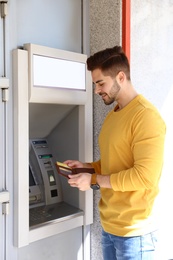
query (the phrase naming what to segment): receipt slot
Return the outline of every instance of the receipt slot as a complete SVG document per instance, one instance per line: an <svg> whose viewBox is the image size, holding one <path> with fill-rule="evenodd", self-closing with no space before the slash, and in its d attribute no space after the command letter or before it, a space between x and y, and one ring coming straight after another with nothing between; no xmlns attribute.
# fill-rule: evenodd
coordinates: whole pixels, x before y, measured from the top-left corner
<svg viewBox="0 0 173 260"><path fill-rule="evenodd" d="M64 246L64 251L67 255L66 245L70 236L77 236L76 243L72 249L78 251L79 259L90 259L90 225L93 221L93 195L92 190L83 192L69 186L66 178L58 174L55 165L55 161L63 161L67 159L78 159L82 161L92 161L92 84L90 76L86 68L86 55L30 44L26 44L23 49L17 49L13 51L13 73L14 95L14 176L15 180L14 191L14 245L19 248L25 247L25 251L33 243L44 246L44 241L56 237L57 244L61 245L61 250Z"/></svg>

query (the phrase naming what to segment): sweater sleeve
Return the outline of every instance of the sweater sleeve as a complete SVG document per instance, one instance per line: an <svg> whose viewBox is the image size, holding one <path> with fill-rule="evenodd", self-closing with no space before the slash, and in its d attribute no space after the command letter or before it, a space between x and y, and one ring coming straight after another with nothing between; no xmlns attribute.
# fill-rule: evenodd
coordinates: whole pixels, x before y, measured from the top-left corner
<svg viewBox="0 0 173 260"><path fill-rule="evenodd" d="M165 124L160 116L154 111L148 109L144 114L138 115L133 125L132 132L131 151L133 155L134 162L131 168L120 171L121 172L111 174L110 180L113 190L118 191L132 191L146 189L151 189L155 186L157 186L160 178L162 167L163 162L164 142L166 129Z"/></svg>
<svg viewBox="0 0 173 260"><path fill-rule="evenodd" d="M93 168L94 168L96 173L99 174L101 174L101 161L99 160L97 161L91 163L91 164Z"/></svg>

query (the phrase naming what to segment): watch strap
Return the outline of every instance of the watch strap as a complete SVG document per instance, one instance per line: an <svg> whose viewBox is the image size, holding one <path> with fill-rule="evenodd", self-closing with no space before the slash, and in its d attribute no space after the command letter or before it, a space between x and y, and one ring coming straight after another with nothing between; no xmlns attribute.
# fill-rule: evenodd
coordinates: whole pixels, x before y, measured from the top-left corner
<svg viewBox="0 0 173 260"><path fill-rule="evenodd" d="M97 174L95 173L93 173L91 177L91 185L96 184L97 184L97 179L96 181L97 177Z"/></svg>
<svg viewBox="0 0 173 260"><path fill-rule="evenodd" d="M97 174L95 173L94 172L91 176L91 182L90 187L94 190L99 190L100 188L100 186L97 182Z"/></svg>

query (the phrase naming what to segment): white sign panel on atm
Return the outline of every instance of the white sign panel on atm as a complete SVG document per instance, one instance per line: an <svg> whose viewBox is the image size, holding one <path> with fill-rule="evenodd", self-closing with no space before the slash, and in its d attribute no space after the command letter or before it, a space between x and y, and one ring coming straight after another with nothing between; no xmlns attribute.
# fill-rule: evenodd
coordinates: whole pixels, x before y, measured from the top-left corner
<svg viewBox="0 0 173 260"><path fill-rule="evenodd" d="M85 63L72 61L63 59L60 59L48 57L37 55L33 55L33 85L36 87L42 86L46 87L61 88L69 89L82 90L86 90L86 81L85 76L86 78L85 72L86 68L85 67Z"/></svg>

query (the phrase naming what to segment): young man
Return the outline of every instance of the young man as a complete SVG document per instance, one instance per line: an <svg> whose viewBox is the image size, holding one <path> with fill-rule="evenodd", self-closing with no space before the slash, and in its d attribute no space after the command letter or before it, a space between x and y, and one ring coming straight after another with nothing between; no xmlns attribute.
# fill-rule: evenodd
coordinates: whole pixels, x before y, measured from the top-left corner
<svg viewBox="0 0 173 260"><path fill-rule="evenodd" d="M116 106L107 116L103 124L99 137L100 160L92 163L82 163L78 161L70 160L64 162L71 167L83 167L94 168L95 174L81 173L74 175L70 175L69 183L72 187L76 187L84 191L91 188L97 189L100 188L101 196L99 206L102 228L103 226L102 239L102 243L103 255L105 260L150 260L154 259L157 236L157 217L154 213L155 200L159 190L159 181L162 169L165 133L165 124L155 107L141 95L138 94L131 83L129 62L121 47L117 45L113 48L106 49L95 54L87 59L88 70L91 72L96 94L100 95L105 104L108 105L116 101Z"/></svg>

